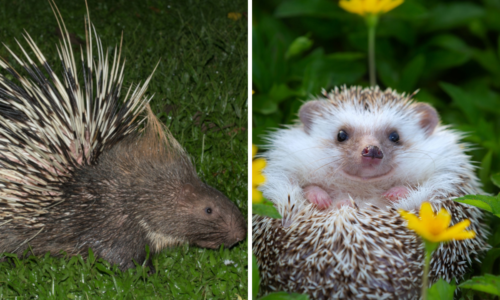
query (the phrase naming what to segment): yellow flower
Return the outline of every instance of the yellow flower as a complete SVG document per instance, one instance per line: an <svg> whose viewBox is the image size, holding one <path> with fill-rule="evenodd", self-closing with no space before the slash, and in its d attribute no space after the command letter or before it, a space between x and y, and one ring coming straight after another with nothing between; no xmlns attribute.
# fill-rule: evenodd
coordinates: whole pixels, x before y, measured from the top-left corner
<svg viewBox="0 0 500 300"><path fill-rule="evenodd" d="M404 2L404 0L340 0L339 5L340 7L349 12L357 14L364 16L368 14L372 14L376 15L381 13L385 13L393 9L398 6Z"/></svg>
<svg viewBox="0 0 500 300"><path fill-rule="evenodd" d="M474 238L476 232L464 230L471 224L468 219L460 222L451 227L447 227L450 225L451 217L448 211L443 208L442 207L438 214L434 214L431 204L428 202L424 202L421 206L419 216L420 218L413 214L400 209L399 212L402 216L402 217L408 221L407 227L415 232L420 236L426 240L433 243Z"/></svg>
<svg viewBox="0 0 500 300"><path fill-rule="evenodd" d="M265 182L265 178L262 172L266 165L266 160L262 158L254 159L257 152L257 147L254 145L252 145L252 160L253 158L252 167L252 187L253 185L252 194L252 203L261 203L263 199L262 193L256 188Z"/></svg>
<svg viewBox="0 0 500 300"><path fill-rule="evenodd" d="M227 16L228 18L234 20L232 21L236 21L239 20L242 16L242 14L237 12L229 12Z"/></svg>

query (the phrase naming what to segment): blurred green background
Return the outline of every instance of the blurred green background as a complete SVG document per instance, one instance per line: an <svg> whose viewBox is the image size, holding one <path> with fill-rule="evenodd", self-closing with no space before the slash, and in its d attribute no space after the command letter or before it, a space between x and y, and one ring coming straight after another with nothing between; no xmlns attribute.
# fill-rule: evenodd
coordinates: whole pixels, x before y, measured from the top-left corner
<svg viewBox="0 0 500 300"><path fill-rule="evenodd" d="M500 0L466 1L446 1L406 0L402 5L380 17L376 38L377 82L382 89L390 87L400 92L411 93L419 89L416 100L430 103L439 111L443 123L468 134L466 140L474 149L469 152L479 167L477 172L487 192L497 193L498 189L490 183L490 175L500 171L500 142L498 138L500 130ZM363 18L345 11L338 7L338 1L328 0L305 0L271 1L255 0L253 4L253 88L255 92L253 99L253 144L264 145L262 137L272 128L291 123L296 117L297 111L304 101L320 94L323 87L327 90L340 85L357 85L368 86L367 29Z"/></svg>

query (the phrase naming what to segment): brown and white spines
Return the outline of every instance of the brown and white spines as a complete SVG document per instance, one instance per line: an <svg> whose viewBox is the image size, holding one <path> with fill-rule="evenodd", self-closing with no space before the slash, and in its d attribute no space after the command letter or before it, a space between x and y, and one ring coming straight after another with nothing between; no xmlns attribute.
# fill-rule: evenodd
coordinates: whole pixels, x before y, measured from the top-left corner
<svg viewBox="0 0 500 300"><path fill-rule="evenodd" d="M136 130L138 125L145 119L137 121L150 99L144 96L154 71L143 84L129 85L125 97L119 97L123 83L125 60L122 61L121 52L123 36L111 59L108 52L104 53L103 46L94 26L90 21L88 7L85 21L86 43L85 51L81 49L81 63L80 78L68 31L61 15L53 0L49 1L55 15L62 38L56 48L63 68L62 76L58 76L52 69L44 55L27 32L22 35L36 58L32 59L20 42L16 41L22 53L18 55L5 45L10 54L25 72L17 72L4 57L0 59L0 66L14 77L13 82L0 73L0 105L2 109L0 113L0 205L5 207L0 215L0 224L17 217L25 219L35 218L60 201L61 192L57 185L71 179L70 172L82 165L91 165L95 163L102 152ZM93 47L97 48L97 60L93 58ZM41 223L32 222L40 227Z"/></svg>

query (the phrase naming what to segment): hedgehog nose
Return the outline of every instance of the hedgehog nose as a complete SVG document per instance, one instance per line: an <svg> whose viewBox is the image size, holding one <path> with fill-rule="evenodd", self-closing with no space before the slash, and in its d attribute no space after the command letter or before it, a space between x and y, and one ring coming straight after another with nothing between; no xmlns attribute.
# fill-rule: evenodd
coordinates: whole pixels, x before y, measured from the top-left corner
<svg viewBox="0 0 500 300"><path fill-rule="evenodd" d="M383 157L383 153L379 147L371 145L372 146L368 146L363 149L361 155L364 157L370 158L375 159L373 158L382 159Z"/></svg>

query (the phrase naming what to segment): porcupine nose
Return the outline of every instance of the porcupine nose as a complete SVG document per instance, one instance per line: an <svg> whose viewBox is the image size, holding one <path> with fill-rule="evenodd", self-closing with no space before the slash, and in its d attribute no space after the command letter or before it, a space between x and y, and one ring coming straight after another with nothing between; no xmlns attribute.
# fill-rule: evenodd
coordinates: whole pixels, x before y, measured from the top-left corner
<svg viewBox="0 0 500 300"><path fill-rule="evenodd" d="M363 149L361 154L363 158L362 158L364 162L372 164L376 164L380 163L380 162L383 157L383 153L381 149L377 146L369 145L371 146L368 146Z"/></svg>
<svg viewBox="0 0 500 300"><path fill-rule="evenodd" d="M236 209L234 213L233 218L232 227L231 225L232 231L230 235L234 246L235 242L236 243L245 239L247 232L247 224L245 219L237 209Z"/></svg>

